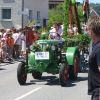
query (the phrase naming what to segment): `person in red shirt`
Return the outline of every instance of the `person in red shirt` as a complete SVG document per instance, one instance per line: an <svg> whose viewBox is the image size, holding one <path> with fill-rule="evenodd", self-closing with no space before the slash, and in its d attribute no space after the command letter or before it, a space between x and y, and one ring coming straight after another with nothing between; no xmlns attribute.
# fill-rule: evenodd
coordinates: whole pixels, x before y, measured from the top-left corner
<svg viewBox="0 0 100 100"><path fill-rule="evenodd" d="M26 38L26 46L29 47L34 43L37 39L35 31L33 31L31 27L27 27L25 28Z"/></svg>

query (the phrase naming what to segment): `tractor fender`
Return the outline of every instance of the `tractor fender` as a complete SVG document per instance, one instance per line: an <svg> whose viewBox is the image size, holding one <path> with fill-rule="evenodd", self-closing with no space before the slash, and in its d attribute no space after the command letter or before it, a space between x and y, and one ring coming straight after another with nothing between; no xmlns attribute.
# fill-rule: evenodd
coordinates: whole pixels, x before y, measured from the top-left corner
<svg viewBox="0 0 100 100"><path fill-rule="evenodd" d="M69 66L70 65L74 65L74 58L77 51L78 53L78 48L76 47L68 47L66 51L66 60Z"/></svg>

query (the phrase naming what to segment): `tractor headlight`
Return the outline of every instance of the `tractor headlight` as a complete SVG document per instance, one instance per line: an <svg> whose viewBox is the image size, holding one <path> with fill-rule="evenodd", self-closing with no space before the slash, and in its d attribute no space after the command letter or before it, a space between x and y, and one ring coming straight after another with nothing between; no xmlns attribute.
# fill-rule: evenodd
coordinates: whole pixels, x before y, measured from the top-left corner
<svg viewBox="0 0 100 100"><path fill-rule="evenodd" d="M26 47L26 52L29 53L30 53L30 48Z"/></svg>
<svg viewBox="0 0 100 100"><path fill-rule="evenodd" d="M58 56L58 59L60 59L60 56Z"/></svg>
<svg viewBox="0 0 100 100"><path fill-rule="evenodd" d="M29 47L32 52L32 50L33 48L32 45Z"/></svg>
<svg viewBox="0 0 100 100"><path fill-rule="evenodd" d="M55 50L56 49L55 46L51 46L51 50Z"/></svg>

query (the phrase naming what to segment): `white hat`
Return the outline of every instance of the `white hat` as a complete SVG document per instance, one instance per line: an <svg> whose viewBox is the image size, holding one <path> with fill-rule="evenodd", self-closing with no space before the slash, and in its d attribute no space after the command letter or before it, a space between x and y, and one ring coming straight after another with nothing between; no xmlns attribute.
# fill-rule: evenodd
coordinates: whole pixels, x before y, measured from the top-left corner
<svg viewBox="0 0 100 100"><path fill-rule="evenodd" d="M10 30L11 29L6 29L6 33L8 33Z"/></svg>

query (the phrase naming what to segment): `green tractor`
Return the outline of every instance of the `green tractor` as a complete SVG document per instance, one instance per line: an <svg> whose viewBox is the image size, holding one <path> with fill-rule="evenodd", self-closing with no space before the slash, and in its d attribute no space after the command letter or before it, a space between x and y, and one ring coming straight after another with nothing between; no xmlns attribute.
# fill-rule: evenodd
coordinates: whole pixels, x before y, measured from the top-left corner
<svg viewBox="0 0 100 100"><path fill-rule="evenodd" d="M80 66L79 68L80 56L79 49L76 45L74 46L67 46L66 43L67 39L66 41L54 40L46 40L42 39L44 40L37 40L32 46L31 50L27 53L26 60L21 62L18 66L17 73L17 78L20 85L25 85L27 78L27 74L30 73L31 73L34 79L41 79L43 71L44 72L50 73L54 75L55 74L59 74L59 81L61 85L62 86L66 86L68 78L73 80L77 78L79 70ZM77 10L76 4L76 0L65 0L66 2L66 8L68 11L69 19L69 23L71 26L72 22L72 9L74 14L75 24L77 25L79 33L81 33L80 21L79 20ZM67 27L64 26L67 32L68 25L66 25ZM70 9L70 10L68 9L69 7ZM66 17L65 19L67 20ZM67 6L68 4L68 8ZM65 22L66 24L66 21Z"/></svg>
<svg viewBox="0 0 100 100"><path fill-rule="evenodd" d="M68 78L72 79L76 79L78 74L78 70L79 66L78 67L79 61L79 55L77 47L67 47L65 51L64 52L63 48L65 41L51 40L37 40L33 45L30 51L29 53L28 51L28 56L25 58L27 58L26 60L21 62L18 66L17 73L17 78L20 85L25 85L27 78L27 74L30 73L31 73L34 79L41 79L43 71L44 72L45 72L53 74L59 74L59 81L61 85L62 86L66 86L67 84L67 82Z"/></svg>

